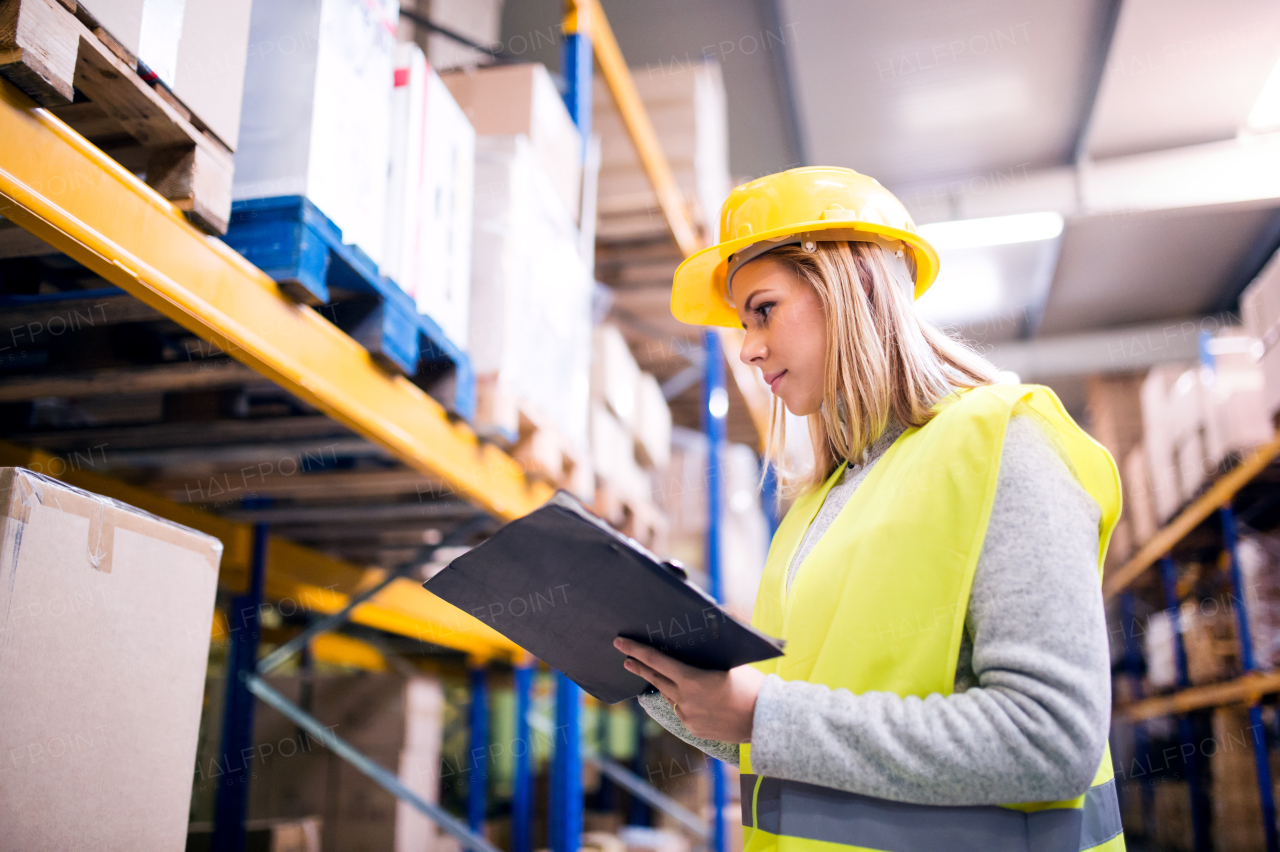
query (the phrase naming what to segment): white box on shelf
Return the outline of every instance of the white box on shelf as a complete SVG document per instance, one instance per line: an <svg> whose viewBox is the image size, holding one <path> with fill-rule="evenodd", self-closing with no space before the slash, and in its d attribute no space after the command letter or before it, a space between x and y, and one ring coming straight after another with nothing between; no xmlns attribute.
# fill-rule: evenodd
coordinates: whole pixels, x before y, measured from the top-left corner
<svg viewBox="0 0 1280 852"><path fill-rule="evenodd" d="M578 252L578 232L558 198L527 137L517 136L478 136L477 143L470 330L469 342L473 365L478 377L494 376L501 394L527 399L551 417L579 449L587 446L591 334L591 277Z"/></svg>
<svg viewBox="0 0 1280 852"><path fill-rule="evenodd" d="M476 137L472 127L437 74L428 65L418 45L406 42L398 47L394 87L383 271L417 301L419 311L435 320L451 340L464 348L468 345Z"/></svg>
<svg viewBox="0 0 1280 852"><path fill-rule="evenodd" d="M87 0L79 4L115 42L135 56L171 90L205 127L233 150L237 144L250 24L252 0ZM263 49L273 49L275 45L259 45Z"/></svg>
<svg viewBox="0 0 1280 852"><path fill-rule="evenodd" d="M1215 466L1232 454L1244 453L1269 441L1274 435L1265 395L1265 375L1256 358L1257 339L1236 328L1221 331L1206 343L1212 363L1211 369L1201 371L1206 411L1205 448L1208 462Z"/></svg>
<svg viewBox="0 0 1280 852"><path fill-rule="evenodd" d="M582 138L545 66L536 62L475 68L444 73L442 78L479 136L495 135L506 136L521 134L529 139L532 148L549 178L554 191L573 221L577 221L581 204L583 149Z"/></svg>
<svg viewBox="0 0 1280 852"><path fill-rule="evenodd" d="M636 462L633 438L625 427L609 409L597 402L591 405L591 458L595 472L619 498L645 503L650 502L652 488L647 477Z"/></svg>
<svg viewBox="0 0 1280 852"><path fill-rule="evenodd" d="M378 264L382 260L398 0L274 0L253 4L249 52L233 194L235 200L294 195L305 195L342 231L344 241L361 249Z"/></svg>
<svg viewBox="0 0 1280 852"><path fill-rule="evenodd" d="M636 407L636 438L650 465L660 471L666 467L670 460L671 450L672 419L668 403L656 378L650 373L641 373L637 384Z"/></svg>
<svg viewBox="0 0 1280 852"><path fill-rule="evenodd" d="M596 327L593 333L593 352L591 381L593 397L604 402L623 425L631 432L635 433L637 421L637 397L640 378L640 370L621 331L613 324L603 324Z"/></svg>

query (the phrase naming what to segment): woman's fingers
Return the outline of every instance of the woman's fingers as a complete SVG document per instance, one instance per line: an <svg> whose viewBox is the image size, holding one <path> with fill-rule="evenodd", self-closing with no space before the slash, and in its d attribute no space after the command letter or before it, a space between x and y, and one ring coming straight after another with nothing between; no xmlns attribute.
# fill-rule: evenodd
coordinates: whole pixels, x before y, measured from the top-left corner
<svg viewBox="0 0 1280 852"><path fill-rule="evenodd" d="M666 696L674 693L676 686L675 682L649 666L633 658L629 658L624 663L624 667L629 671L645 679Z"/></svg>
<svg viewBox="0 0 1280 852"><path fill-rule="evenodd" d="M614 640L614 646L627 655L641 662L652 669L671 679L686 679L690 676L691 668L650 646L621 637Z"/></svg>

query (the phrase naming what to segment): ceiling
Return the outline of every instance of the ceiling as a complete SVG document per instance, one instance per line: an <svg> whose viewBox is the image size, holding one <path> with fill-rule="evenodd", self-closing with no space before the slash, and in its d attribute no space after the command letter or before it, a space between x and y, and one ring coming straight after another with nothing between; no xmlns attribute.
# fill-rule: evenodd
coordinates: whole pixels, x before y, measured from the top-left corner
<svg viewBox="0 0 1280 852"><path fill-rule="evenodd" d="M848 166L876 177L898 194L920 223L1011 213L1058 211L1066 221L1061 236L1039 243L945 251L938 290L921 309L983 345L1035 340L1176 319L1229 308L1280 241L1280 191L1243 203L1226 195L1172 204L1155 190L1103 208L1091 203L1083 187L1092 171L1132 161L1152 186L1175 186L1187 176L1176 156L1155 165L1140 158L1263 137L1248 118L1280 56L1280 2L1265 0L905 0L886 4L837 0L648 0L642 3L602 0L624 54L632 66L655 70L709 54L723 64L729 119L730 163L735 177L757 176L801 163ZM658 316L676 257L648 257L634 267L615 255L599 277L619 289L618 307ZM554 19L559 0L507 0L503 44ZM557 48L545 43L534 58L558 68ZM1076 378L1058 377L1065 391Z"/></svg>

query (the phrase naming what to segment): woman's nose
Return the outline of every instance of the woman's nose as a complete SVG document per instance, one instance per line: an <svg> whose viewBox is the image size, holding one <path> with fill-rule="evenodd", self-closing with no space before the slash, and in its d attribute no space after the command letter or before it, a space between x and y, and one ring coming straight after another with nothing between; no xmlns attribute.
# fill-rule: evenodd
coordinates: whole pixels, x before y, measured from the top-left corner
<svg viewBox="0 0 1280 852"><path fill-rule="evenodd" d="M764 359L767 355L767 348L757 333L747 331L740 353L740 360L747 365L754 365L755 361Z"/></svg>

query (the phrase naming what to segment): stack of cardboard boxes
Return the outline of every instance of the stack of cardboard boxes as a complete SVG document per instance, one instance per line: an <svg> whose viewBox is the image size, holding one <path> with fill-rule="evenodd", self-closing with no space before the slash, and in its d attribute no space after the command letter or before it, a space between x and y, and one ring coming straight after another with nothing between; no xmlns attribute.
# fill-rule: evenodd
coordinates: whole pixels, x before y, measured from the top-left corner
<svg viewBox="0 0 1280 852"><path fill-rule="evenodd" d="M1264 406L1268 412L1280 411L1280 344L1280 295L1280 251L1271 259L1242 295L1240 300L1242 317L1247 333L1259 342L1255 352L1263 376Z"/></svg>
<svg viewBox="0 0 1280 852"><path fill-rule="evenodd" d="M591 439L592 459L597 477L596 510L645 543L666 546L666 521L653 500L654 485L665 476L671 456L671 415L660 386L653 376L640 370L621 331L609 323L595 328L591 374Z"/></svg>
<svg viewBox="0 0 1280 852"><path fill-rule="evenodd" d="M1109 552L1110 565L1124 560L1216 476L1220 468L1272 438L1271 411L1264 400L1262 371L1255 359L1255 341L1239 328L1229 327L1201 336L1202 359L1200 363L1161 364L1143 373L1092 376L1089 386L1089 430L1111 453L1121 471L1125 506Z"/></svg>
<svg viewBox="0 0 1280 852"><path fill-rule="evenodd" d="M177 3L164 0L85 0L79 4L125 52L132 55L191 111L196 120L233 151L236 146L239 130L250 22L250 0L187 0ZM270 49L276 45L262 45L260 49Z"/></svg>
<svg viewBox="0 0 1280 852"><path fill-rule="evenodd" d="M382 271L414 299L420 313L430 316L453 342L464 348L468 345L476 133L437 73L429 65L417 44L400 44L397 50L391 116L389 173Z"/></svg>
<svg viewBox="0 0 1280 852"><path fill-rule="evenodd" d="M447 73L442 79L477 132L477 140L469 349L478 379L477 426L513 444L529 443L524 456L554 481L581 494L591 488L587 461L592 275L582 255L577 220L582 201L582 141L546 69L542 65L524 64ZM558 447L559 464L546 459L546 446ZM533 433L541 433L534 447Z"/></svg>
<svg viewBox="0 0 1280 852"><path fill-rule="evenodd" d="M253 5L245 91L233 197L238 200L304 195L341 230L344 241L359 248L378 265L384 261L384 231L396 47L397 0L284 0Z"/></svg>
<svg viewBox="0 0 1280 852"><path fill-rule="evenodd" d="M743 444L729 444L724 449L721 460L722 488L722 511L719 541L721 557L721 584L725 606L738 617L749 620L767 555L771 536L761 499L759 459L753 449ZM707 510L707 483L708 457L706 436L692 430L677 427L673 430L672 457L662 488L662 498L670 524L670 550L673 557L682 561L698 584L708 588L705 561L708 517Z"/></svg>
<svg viewBox="0 0 1280 852"><path fill-rule="evenodd" d="M324 849L333 852L373 849L434 849L440 841L437 828L428 818L394 797L276 712L261 706L256 713L254 738L259 753L250 795L250 816L255 819L286 819L314 816L321 817ZM406 678L391 672L272 677L272 685L292 701L302 701L319 720L376 762L397 771L400 781L428 801L438 801L441 766L441 747L445 707L440 681L425 675Z"/></svg>
<svg viewBox="0 0 1280 852"><path fill-rule="evenodd" d="M711 238L718 232L720 208L732 185L728 164L727 111L721 67L713 59L702 62L679 62L632 69L633 78L675 179L698 226ZM594 125L602 140L602 160L599 189L599 237L606 241L664 238L667 227L648 177L604 81L597 79L594 100Z"/></svg>

